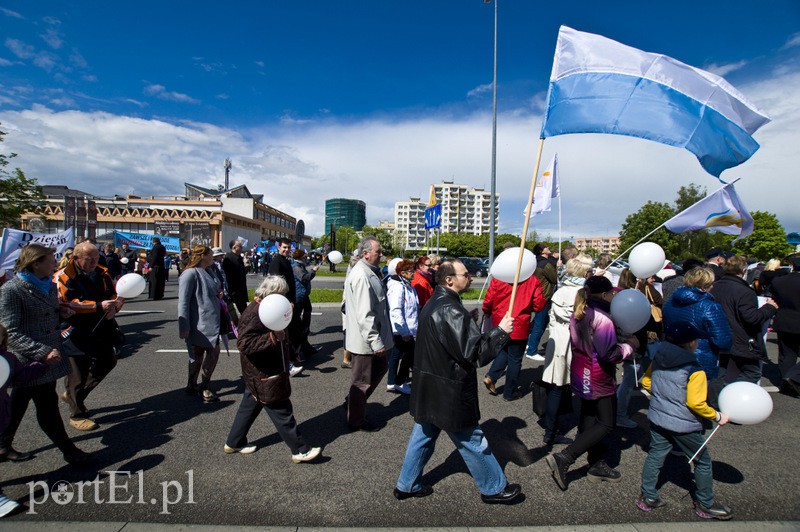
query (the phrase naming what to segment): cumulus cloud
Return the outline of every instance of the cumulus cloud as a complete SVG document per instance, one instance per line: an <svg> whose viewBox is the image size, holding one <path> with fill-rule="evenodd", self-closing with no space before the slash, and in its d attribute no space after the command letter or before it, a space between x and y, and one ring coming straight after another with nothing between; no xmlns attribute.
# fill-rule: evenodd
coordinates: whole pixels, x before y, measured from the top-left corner
<svg viewBox="0 0 800 532"><path fill-rule="evenodd" d="M789 38L785 44L782 49L788 49L800 46L800 31Z"/></svg>
<svg viewBox="0 0 800 532"><path fill-rule="evenodd" d="M53 70L58 63L58 57L50 52L44 51L36 51L35 47L20 40L11 38L7 38L5 42L6 47L15 55L20 59L26 60L30 60L37 66L49 72Z"/></svg>
<svg viewBox="0 0 800 532"><path fill-rule="evenodd" d="M107 196L121 194L182 195L184 181L212 188L224 181L223 160L229 156L233 160L232 184L245 184L254 193L264 193L265 202L305 221L310 235L323 233L325 200L334 196L365 200L369 224L392 218L394 202L427 195L431 184L446 180L489 190L491 174L491 112L483 111L461 116L429 114L410 118L385 117L348 121L327 117L313 121L289 119L280 123L238 130L197 122L171 122L95 112L59 111L37 105L22 111L0 111L4 131L9 131L4 148L19 153L17 164L42 184L61 184ZM542 168L558 152L560 164L564 237L616 235L624 218L650 200L672 202L680 186L696 183L713 192L721 183L703 171L693 155L684 150L633 138L602 135L566 135L545 141ZM796 188L797 147L800 134L800 73L779 73L738 88L775 119L755 134L762 147L750 161L722 175L727 180L741 177L736 186L748 209L775 212L788 231L800 229L800 215L790 192ZM523 225L523 210L531 182L541 120L540 112L516 110L498 115L497 186L501 232L519 233ZM558 231L558 211L534 217L530 228L555 237ZM162 85L149 85L148 94L159 97L169 93Z"/></svg>
<svg viewBox="0 0 800 532"><path fill-rule="evenodd" d="M199 104L200 101L188 95L181 93L167 90L163 85L156 84L146 85L143 92L148 95L157 97L155 98L183 103L195 104Z"/></svg>
<svg viewBox="0 0 800 532"><path fill-rule="evenodd" d="M24 19L24 18L20 13L10 10L6 8L0 7L0 13L4 14L6 16L19 19Z"/></svg>
<svg viewBox="0 0 800 532"><path fill-rule="evenodd" d="M467 97L471 98L483 95L491 92L493 87L493 83L487 83L474 88L467 93Z"/></svg>

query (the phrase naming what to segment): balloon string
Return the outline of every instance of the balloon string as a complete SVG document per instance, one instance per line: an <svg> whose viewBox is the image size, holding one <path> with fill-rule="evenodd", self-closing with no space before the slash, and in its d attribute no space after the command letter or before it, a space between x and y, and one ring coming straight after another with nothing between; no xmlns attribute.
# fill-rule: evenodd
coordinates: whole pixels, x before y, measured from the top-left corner
<svg viewBox="0 0 800 532"><path fill-rule="evenodd" d="M714 435L720 427L722 425L717 425L716 427L709 436L703 443L697 451L688 461L688 463L690 463L697 457L707 444L708 442Z"/></svg>

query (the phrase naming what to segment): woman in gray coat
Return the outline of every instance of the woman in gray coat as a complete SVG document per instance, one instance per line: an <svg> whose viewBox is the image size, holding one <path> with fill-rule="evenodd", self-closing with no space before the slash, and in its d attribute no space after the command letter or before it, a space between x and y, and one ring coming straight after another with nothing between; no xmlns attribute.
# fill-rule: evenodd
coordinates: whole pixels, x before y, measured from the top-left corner
<svg viewBox="0 0 800 532"><path fill-rule="evenodd" d="M61 354L60 312L56 285L51 281L57 265L53 249L36 244L30 244L21 251L16 268L17 274L0 289L0 322L8 329L8 349L23 363L38 361L47 364L48 370L41 378L21 384L15 384L10 393L11 415L9 425L0 435L0 460L22 461L33 457L30 453L16 451L12 446L15 435L30 402L34 402L40 427L59 449L68 463L80 463L87 459L88 455L76 447L68 437L59 411L56 384L58 379L70 373L71 369L68 357Z"/></svg>
<svg viewBox="0 0 800 532"><path fill-rule="evenodd" d="M208 246L199 245L193 247L186 268L179 278L178 326L180 338L186 340L189 356L187 393L192 394L200 393L205 403L218 400L217 396L208 387L213 372L217 364L220 350L220 318L222 290L216 276L205 270L214 263L212 250ZM198 387L198 375L201 381Z"/></svg>

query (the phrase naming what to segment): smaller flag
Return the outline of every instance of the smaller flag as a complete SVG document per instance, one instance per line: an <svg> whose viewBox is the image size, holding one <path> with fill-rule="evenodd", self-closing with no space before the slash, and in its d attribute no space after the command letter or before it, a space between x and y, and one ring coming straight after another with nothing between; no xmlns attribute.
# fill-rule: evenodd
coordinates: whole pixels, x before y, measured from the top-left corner
<svg viewBox="0 0 800 532"><path fill-rule="evenodd" d="M543 212L551 211L552 199L560 196L560 181L557 172L557 155L556 153L545 171L539 178L535 188L533 202L530 215L534 216Z"/></svg>
<svg viewBox="0 0 800 532"><path fill-rule="evenodd" d="M671 232L680 233L702 229L706 229L731 235L738 235L734 242L751 234L754 228L753 219L741 201L733 185L730 183L713 194L702 199L667 221L664 225Z"/></svg>
<svg viewBox="0 0 800 532"><path fill-rule="evenodd" d="M436 205L437 201L435 192L435 188L432 184L430 191L430 194L428 207L432 207Z"/></svg>

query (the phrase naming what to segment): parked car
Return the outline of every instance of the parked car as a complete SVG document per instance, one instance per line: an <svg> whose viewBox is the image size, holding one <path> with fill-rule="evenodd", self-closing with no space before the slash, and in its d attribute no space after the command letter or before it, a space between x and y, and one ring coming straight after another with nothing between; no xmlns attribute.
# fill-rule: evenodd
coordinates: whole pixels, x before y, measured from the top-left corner
<svg viewBox="0 0 800 532"><path fill-rule="evenodd" d="M488 266L483 263L479 258L471 257L459 257L459 259L466 267L469 273L476 277L486 277L488 274Z"/></svg>

